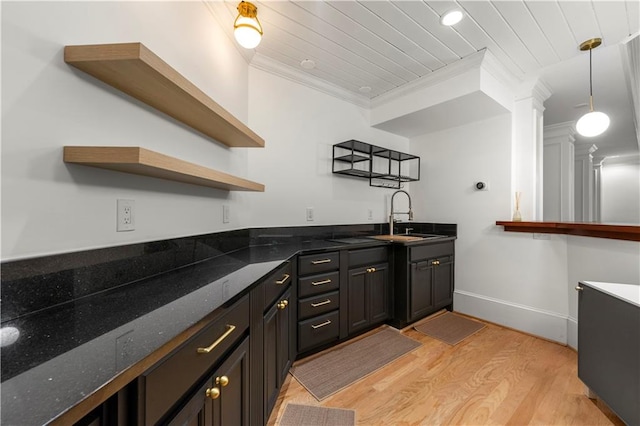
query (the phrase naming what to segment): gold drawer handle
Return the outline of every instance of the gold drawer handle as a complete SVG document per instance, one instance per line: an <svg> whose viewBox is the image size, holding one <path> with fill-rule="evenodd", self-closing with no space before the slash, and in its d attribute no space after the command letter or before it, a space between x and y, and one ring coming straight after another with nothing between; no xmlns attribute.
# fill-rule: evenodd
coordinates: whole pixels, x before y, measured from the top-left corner
<svg viewBox="0 0 640 426"><path fill-rule="evenodd" d="M583 287L582 287L579 285L575 287L575 290L578 291L583 291Z"/></svg>
<svg viewBox="0 0 640 426"><path fill-rule="evenodd" d="M310 326L314 329L317 329L328 325L331 324L331 320L328 320L320 324L316 325L312 325Z"/></svg>
<svg viewBox="0 0 640 426"><path fill-rule="evenodd" d="M321 302L313 303L311 303L311 306L315 308L316 307L317 307L332 303L331 302L331 300L329 299L326 300Z"/></svg>
<svg viewBox="0 0 640 426"><path fill-rule="evenodd" d="M283 278L279 281L275 281L276 284L281 285L285 283L290 277L290 275L288 274L284 274Z"/></svg>
<svg viewBox="0 0 640 426"><path fill-rule="evenodd" d="M436 261L432 261L432 265L435 265L436 266L440 264L440 261L438 260L434 260Z"/></svg>
<svg viewBox="0 0 640 426"><path fill-rule="evenodd" d="M216 387L213 388L208 388L206 391L206 397L207 397L214 400L220 397L220 390Z"/></svg>
<svg viewBox="0 0 640 426"><path fill-rule="evenodd" d="M371 273L376 272L376 268L368 268L367 267L366 272Z"/></svg>
<svg viewBox="0 0 640 426"><path fill-rule="evenodd" d="M281 300L277 305L277 309L282 310L284 310L288 304L288 300Z"/></svg>
<svg viewBox="0 0 640 426"><path fill-rule="evenodd" d="M331 279L328 279L320 281L315 281L310 284L313 286L315 286L327 284L332 282L332 280Z"/></svg>
<svg viewBox="0 0 640 426"><path fill-rule="evenodd" d="M331 261L331 259L325 259L321 260L311 261L311 264L314 265L322 264L326 263L330 263Z"/></svg>
<svg viewBox="0 0 640 426"><path fill-rule="evenodd" d="M226 324L227 329L223 335L221 336L214 342L209 346L205 348L197 348L197 353L209 353L227 337L235 330L236 326L227 324L227 326Z"/></svg>

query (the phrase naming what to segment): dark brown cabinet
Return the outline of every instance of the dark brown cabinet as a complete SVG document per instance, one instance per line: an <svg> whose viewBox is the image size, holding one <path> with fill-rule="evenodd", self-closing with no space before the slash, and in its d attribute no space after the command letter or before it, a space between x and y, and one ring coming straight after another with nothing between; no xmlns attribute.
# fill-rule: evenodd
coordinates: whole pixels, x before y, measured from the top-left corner
<svg viewBox="0 0 640 426"><path fill-rule="evenodd" d="M340 257L339 252L330 252L300 256L298 260L298 296L297 331L298 353L304 353L340 338L340 299L339 295L340 283Z"/></svg>
<svg viewBox="0 0 640 426"><path fill-rule="evenodd" d="M264 334L263 366L265 413L266 420L274 406L283 383L292 364L293 356L291 349L291 327L293 320L291 313L291 291L289 288L266 313L263 320Z"/></svg>
<svg viewBox="0 0 640 426"><path fill-rule="evenodd" d="M454 241L446 241L439 243L432 243L423 245L399 246L394 247L395 264L394 285L394 317L390 323L396 327L401 328L443 308L452 309L454 286Z"/></svg>
<svg viewBox="0 0 640 426"><path fill-rule="evenodd" d="M234 425L250 425L249 416L249 340L247 336L242 342L223 362L194 394L188 399L186 403L168 423L172 426L192 425L203 426Z"/></svg>
<svg viewBox="0 0 640 426"><path fill-rule="evenodd" d="M347 331L349 335L383 322L389 317L390 299L389 295L390 289L389 280L388 249L384 246L367 249L353 250L348 252L348 260L349 264L347 286L347 310L346 314L347 324Z"/></svg>

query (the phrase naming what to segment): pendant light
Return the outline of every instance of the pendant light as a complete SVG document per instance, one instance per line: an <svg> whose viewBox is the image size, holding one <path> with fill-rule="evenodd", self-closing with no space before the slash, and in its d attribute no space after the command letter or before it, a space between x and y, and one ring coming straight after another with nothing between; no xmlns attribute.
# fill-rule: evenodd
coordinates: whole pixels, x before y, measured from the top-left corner
<svg viewBox="0 0 640 426"><path fill-rule="evenodd" d="M253 4L249 2L241 1L237 7L239 13L234 22L234 35L239 44L245 48L249 49L253 49L260 43L263 32L262 27L257 17L257 7Z"/></svg>
<svg viewBox="0 0 640 426"><path fill-rule="evenodd" d="M581 51L589 50L589 69L590 91L589 106L590 104L590 111L579 119L576 125L576 129L579 134L586 137L592 137L600 135L609 127L610 121L609 117L603 112L594 111L593 104L592 65L592 50L600 45L602 41L601 38L595 38L583 42L579 47Z"/></svg>

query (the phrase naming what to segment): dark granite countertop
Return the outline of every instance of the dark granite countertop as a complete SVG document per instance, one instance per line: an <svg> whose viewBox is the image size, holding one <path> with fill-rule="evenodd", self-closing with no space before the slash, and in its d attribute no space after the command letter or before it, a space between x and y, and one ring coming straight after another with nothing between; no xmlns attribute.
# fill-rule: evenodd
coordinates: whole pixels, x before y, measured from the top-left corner
<svg viewBox="0 0 640 426"><path fill-rule="evenodd" d="M2 327L14 327L20 331L20 337L15 344L2 348L2 425L46 424L72 407L221 306L235 301L252 286L299 252L323 251L345 248L343 243L321 240L312 240L295 244L283 244L253 247L242 249L131 284L106 291L4 323ZM384 243L373 241L347 245L354 248L379 245ZM125 341L126 345L125 357L121 351Z"/></svg>
<svg viewBox="0 0 640 426"><path fill-rule="evenodd" d="M102 260L91 266L84 258L79 267L77 258L59 257L48 263L37 259L26 266L18 262L5 270L3 265L2 329L15 328L20 332L16 342L2 347L2 366L1 423L8 425L38 425L65 418L64 414L100 390L126 384L154 363L148 359L170 343L178 347L181 333L190 329L221 307L233 303L283 263L300 253L359 248L389 244L383 241L362 238L362 234L342 234L333 229L331 235L283 237L282 229L274 234L262 232L255 238L247 239L244 230L233 233L223 243L232 247L221 248L219 242L213 244L210 236L201 237L190 246L185 239L146 243L141 251L136 245L136 255L126 259L126 269L119 271L123 263ZM78 283L69 292L84 290L88 293L38 310L37 300L22 300L20 306L7 296L16 294L16 288L43 283L60 279L64 274L64 280ZM133 281L123 280L124 284L108 287L102 282L114 280L120 274L134 277ZM171 264L166 271L154 267L170 258ZM86 281L96 281L97 291L85 290ZM26 282L21 276L29 267L31 275ZM50 263L66 263L53 272ZM188 251L188 259L173 264ZM97 254L93 253L87 258L94 262ZM39 292L30 290L35 299ZM28 311L23 305L32 305Z"/></svg>

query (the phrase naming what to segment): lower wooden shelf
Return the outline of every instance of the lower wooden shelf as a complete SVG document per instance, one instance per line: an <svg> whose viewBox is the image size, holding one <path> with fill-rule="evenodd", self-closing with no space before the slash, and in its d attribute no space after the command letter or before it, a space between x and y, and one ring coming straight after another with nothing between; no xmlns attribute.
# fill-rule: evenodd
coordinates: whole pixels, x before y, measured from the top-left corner
<svg viewBox="0 0 640 426"><path fill-rule="evenodd" d="M264 192L264 185L169 156L140 147L104 147L82 146L64 146L64 162L153 177L225 190Z"/></svg>

